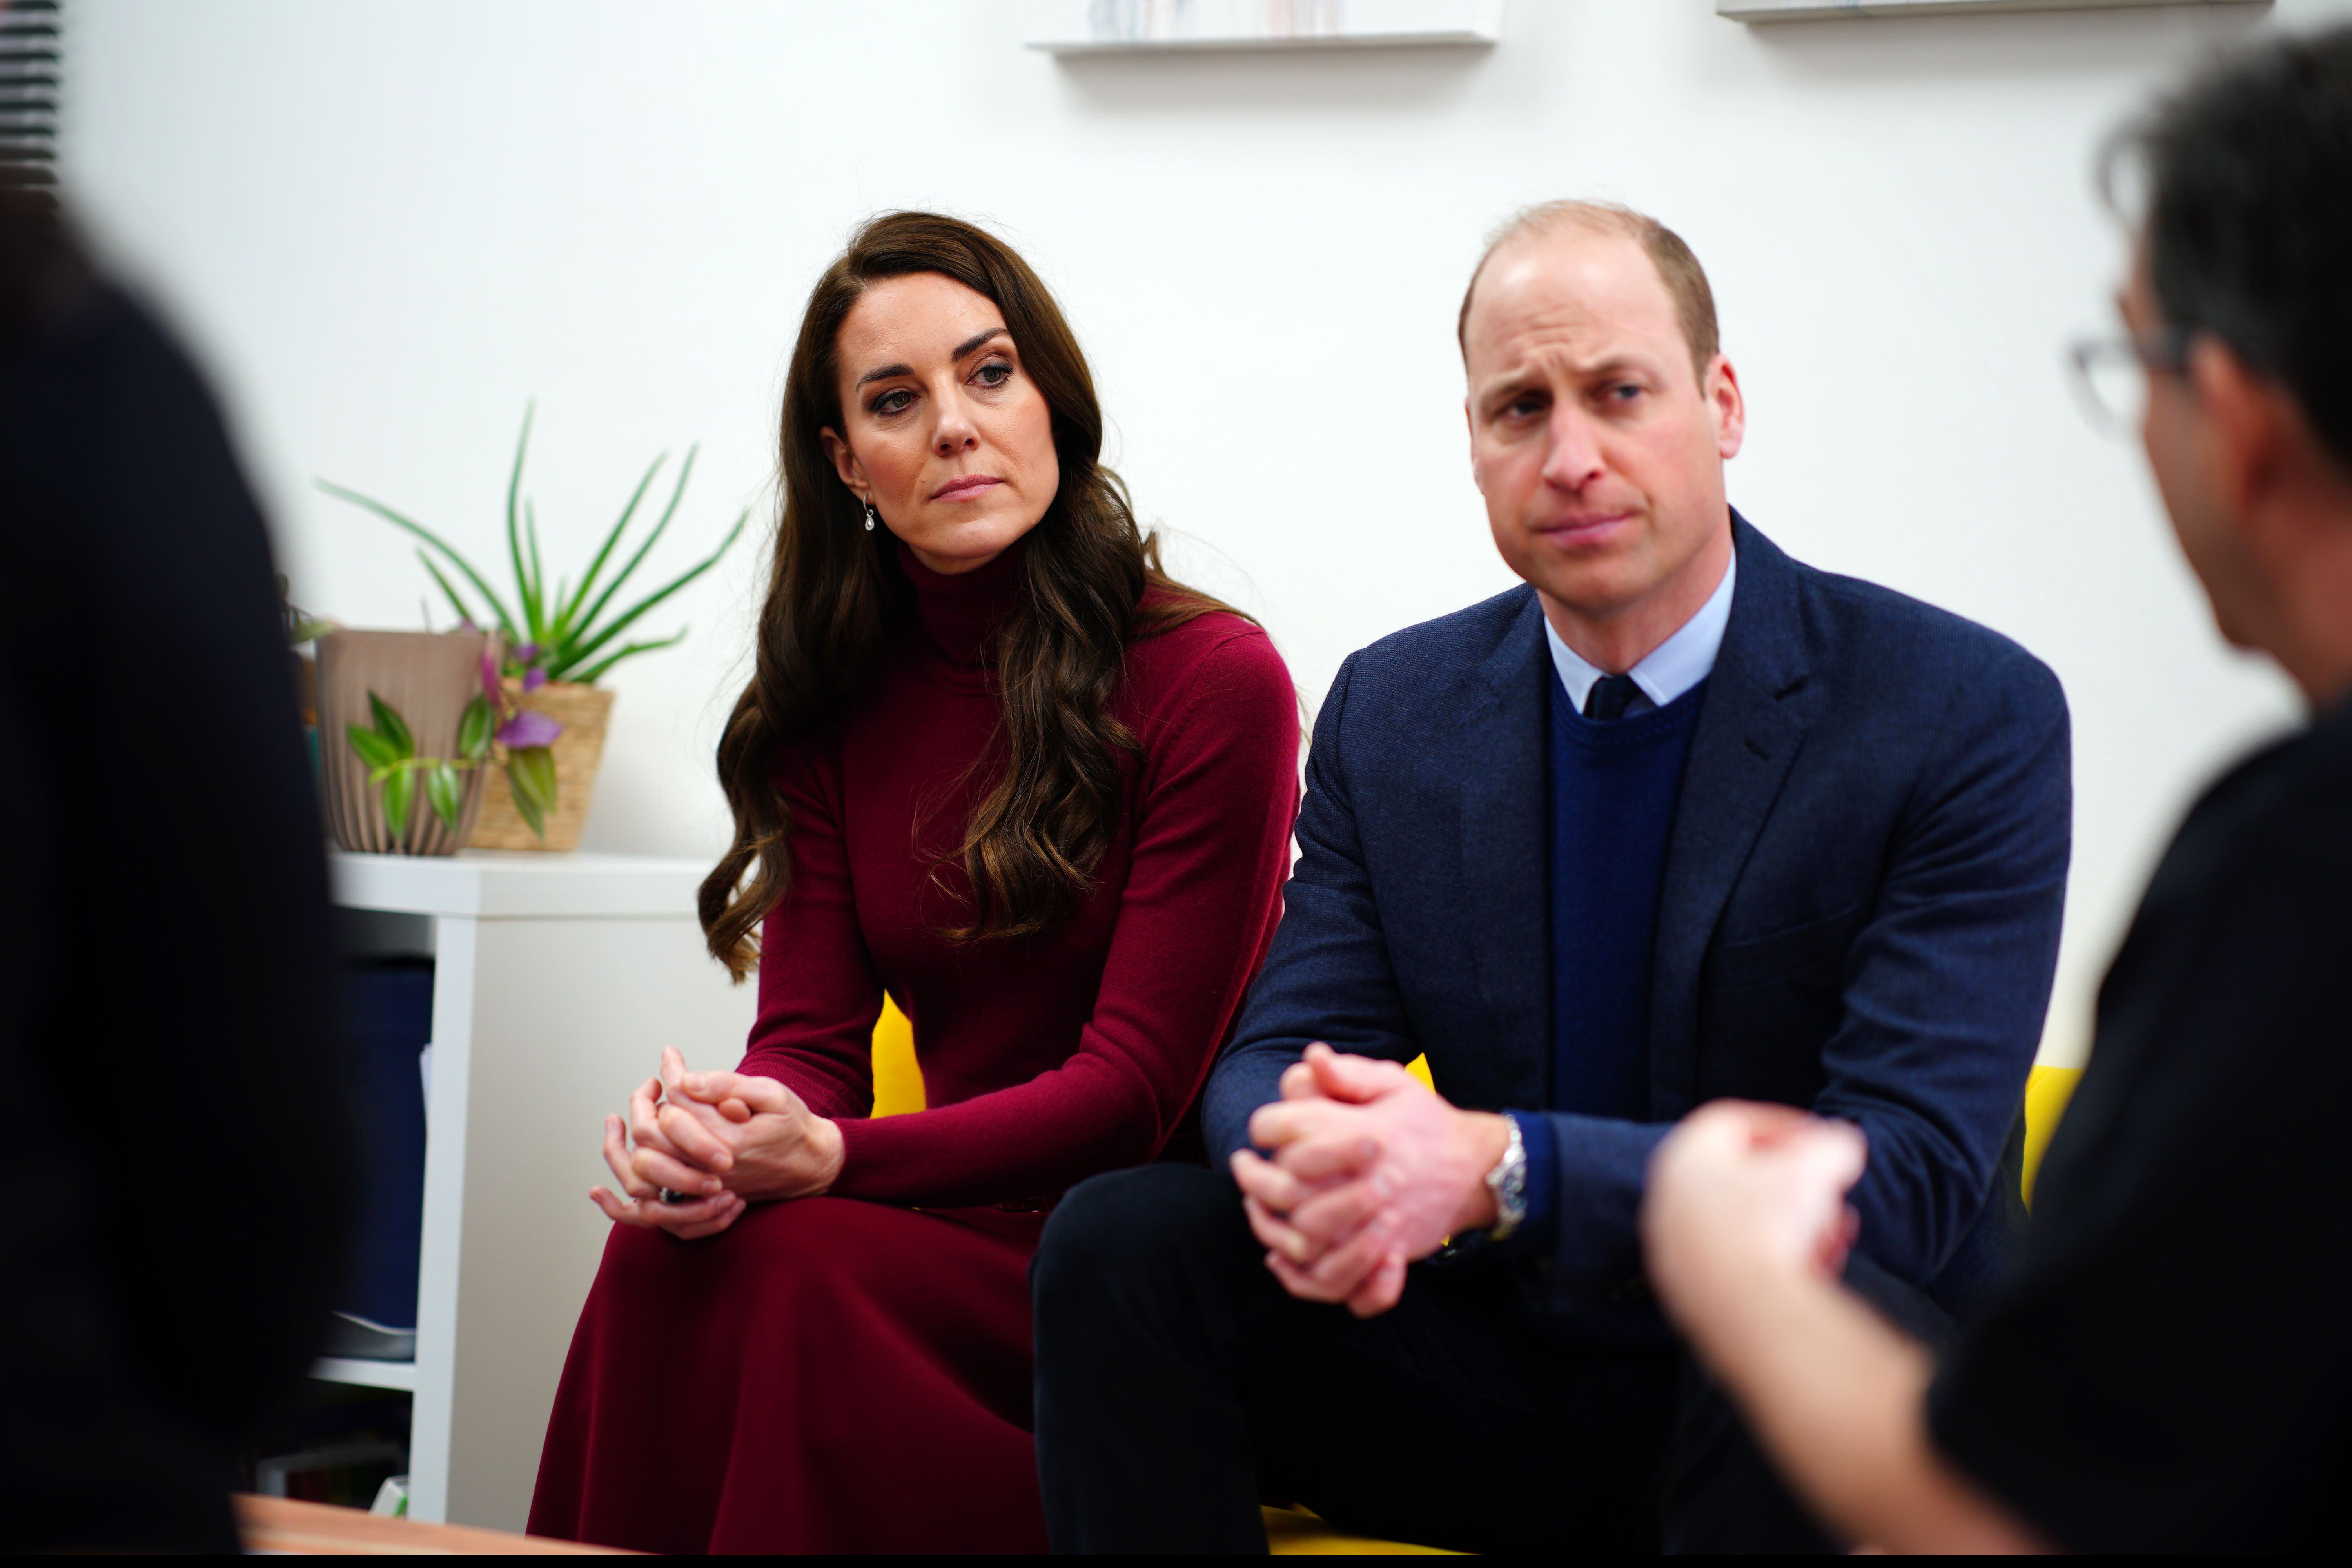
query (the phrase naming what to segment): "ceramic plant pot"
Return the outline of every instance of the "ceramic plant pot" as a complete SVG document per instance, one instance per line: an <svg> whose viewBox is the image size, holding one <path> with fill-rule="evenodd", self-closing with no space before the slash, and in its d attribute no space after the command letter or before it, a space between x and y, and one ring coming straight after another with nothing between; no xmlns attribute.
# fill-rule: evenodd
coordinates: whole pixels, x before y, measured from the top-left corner
<svg viewBox="0 0 2352 1568"><path fill-rule="evenodd" d="M395 839L384 817L381 787L369 782L369 769L349 743L347 726L372 727L371 691L390 705L408 726L419 756L456 758L461 717L468 702L480 692L480 663L494 634L477 632L431 633L336 630L318 638L316 689L321 784L329 826L336 845L357 852L451 856L464 842L480 805L488 767L463 771L458 828L453 833L426 804L420 780L405 834Z"/></svg>
<svg viewBox="0 0 2352 1568"><path fill-rule="evenodd" d="M513 679L505 682L509 702L519 701L523 710L544 713L563 726L551 746L557 776L557 803L546 820L544 839L535 834L516 808L503 768L489 768L481 810L466 842L469 847L563 852L576 850L592 801L614 693L608 689L566 682L549 682L526 694Z"/></svg>

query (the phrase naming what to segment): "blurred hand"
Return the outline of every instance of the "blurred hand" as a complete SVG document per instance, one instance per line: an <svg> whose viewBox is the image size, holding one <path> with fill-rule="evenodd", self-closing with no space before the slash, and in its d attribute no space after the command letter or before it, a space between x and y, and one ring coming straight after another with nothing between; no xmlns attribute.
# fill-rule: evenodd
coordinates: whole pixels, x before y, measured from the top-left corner
<svg viewBox="0 0 2352 1568"><path fill-rule="evenodd" d="M1802 1275L1838 1277L1858 1232L1859 1218L1843 1199L1867 1163L1867 1142L1858 1128L1785 1106L1719 1100L1696 1110L1661 1143L1652 1157L1640 1221L1649 1277L1675 1320L1696 1339L1760 1287Z"/></svg>
<svg viewBox="0 0 2352 1568"><path fill-rule="evenodd" d="M1457 1110L1394 1062L1339 1054L1318 1041L1283 1076L1281 1100L1260 1108L1250 1121L1251 1142L1271 1157L1243 1149L1234 1155L1233 1168L1254 1233L1268 1248L1267 1266L1291 1294L1304 1300L1344 1304L1360 1318L1387 1310L1401 1298L1407 1264L1434 1251L1448 1236L1494 1223L1493 1199L1483 1181L1507 1144L1507 1125L1499 1115Z"/></svg>

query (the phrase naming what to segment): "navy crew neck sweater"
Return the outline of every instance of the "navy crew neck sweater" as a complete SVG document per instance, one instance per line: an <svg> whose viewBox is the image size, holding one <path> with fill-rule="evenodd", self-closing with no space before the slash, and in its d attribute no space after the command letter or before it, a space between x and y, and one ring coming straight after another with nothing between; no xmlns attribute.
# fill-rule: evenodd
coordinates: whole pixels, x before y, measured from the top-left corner
<svg viewBox="0 0 2352 1568"><path fill-rule="evenodd" d="M1578 714L1555 672L1551 680L1549 826L1553 1064L1548 1110L1636 1121L1649 1119L1648 1032L1652 961L1665 858L1705 680L1664 707L1607 721ZM1527 1229L1532 1239L1548 1236L1556 1198L1550 1122L1541 1116L1518 1116L1530 1163Z"/></svg>

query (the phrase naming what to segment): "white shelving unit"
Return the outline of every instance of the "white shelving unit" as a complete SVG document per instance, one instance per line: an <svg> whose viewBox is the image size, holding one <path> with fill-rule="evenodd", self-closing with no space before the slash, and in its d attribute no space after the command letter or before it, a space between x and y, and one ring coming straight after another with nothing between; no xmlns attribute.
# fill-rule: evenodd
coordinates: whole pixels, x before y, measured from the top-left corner
<svg viewBox="0 0 2352 1568"><path fill-rule="evenodd" d="M751 986L734 987L704 951L693 896L709 866L699 861L630 856L467 853L447 859L336 853L331 857L336 904L361 912L370 947L427 953L436 960L416 1352L414 1363L329 1359L312 1368L320 1379L412 1391L411 1517L519 1531L525 1521L555 1385L610 1226L585 1196L590 1185L610 1181L598 1154L603 1115L624 1109L630 1088L652 1073L661 1046L675 1045L693 1066L731 1066L740 1057L753 1012Z"/></svg>

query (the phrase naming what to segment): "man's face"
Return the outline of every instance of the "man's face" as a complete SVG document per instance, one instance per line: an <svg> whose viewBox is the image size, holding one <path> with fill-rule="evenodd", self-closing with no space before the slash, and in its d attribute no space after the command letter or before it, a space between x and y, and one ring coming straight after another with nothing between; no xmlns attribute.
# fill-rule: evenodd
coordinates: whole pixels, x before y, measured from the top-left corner
<svg viewBox="0 0 2352 1568"><path fill-rule="evenodd" d="M1491 258L1477 283L1464 334L1473 466L1499 553L1521 577L1577 615L1605 620L1646 601L1690 573L1727 521L1722 463L1738 451L1745 416L1735 376L1720 354L1698 374L1664 282L1639 242L1622 236L1570 226L1509 242Z"/></svg>

